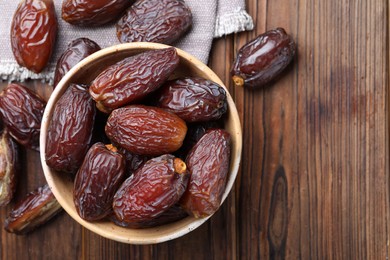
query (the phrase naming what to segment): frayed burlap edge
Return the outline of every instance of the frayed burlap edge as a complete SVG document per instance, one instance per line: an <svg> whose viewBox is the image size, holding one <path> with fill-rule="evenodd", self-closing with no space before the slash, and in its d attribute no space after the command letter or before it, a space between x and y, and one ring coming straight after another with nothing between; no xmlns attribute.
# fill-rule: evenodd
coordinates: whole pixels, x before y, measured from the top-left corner
<svg viewBox="0 0 390 260"><path fill-rule="evenodd" d="M233 33L235 33L248 30L252 30L254 26L252 18L244 9L240 8L239 8L234 11L233 12L224 14L216 18L216 22L214 36L216 38Z"/></svg>
<svg viewBox="0 0 390 260"><path fill-rule="evenodd" d="M0 64L0 78L2 81L15 82L13 81L19 82L23 82L27 80L33 79L37 79L43 81L41 82L52 84L53 80L54 73L54 67L52 66L47 66L53 68L53 69L46 69L40 73L35 73L23 67L22 67L15 63L4 63Z"/></svg>

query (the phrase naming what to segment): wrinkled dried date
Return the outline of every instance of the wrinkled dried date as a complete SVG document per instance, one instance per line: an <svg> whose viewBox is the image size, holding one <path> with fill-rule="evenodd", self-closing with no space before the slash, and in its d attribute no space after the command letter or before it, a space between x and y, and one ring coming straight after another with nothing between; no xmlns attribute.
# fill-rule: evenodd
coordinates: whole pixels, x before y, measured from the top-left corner
<svg viewBox="0 0 390 260"><path fill-rule="evenodd" d="M180 202L183 208L191 215L195 217L205 217L211 215L219 208L225 188L229 168L230 156L230 134L224 130L220 129L213 129L206 132L189 153L186 159L186 163L190 174L190 180L186 190Z"/></svg>
<svg viewBox="0 0 390 260"><path fill-rule="evenodd" d="M5 221L4 226L5 230L12 233L21 234L25 234L44 224L57 214L62 210L61 206L55 198L48 185L45 185L28 194L24 199L17 203L8 216Z"/></svg>
<svg viewBox="0 0 390 260"><path fill-rule="evenodd" d="M96 26L105 24L113 21L117 19L119 15L125 11L135 0L64 0L62 6L62 19L69 23L76 25L91 26Z"/></svg>
<svg viewBox="0 0 390 260"><path fill-rule="evenodd" d="M171 74L179 64L179 58L175 48L171 47L162 49L146 51L137 55L126 58L107 68L96 77L92 83L89 90L91 95L96 102L98 109L104 112L109 112L114 109L139 100L162 85L162 84Z"/></svg>
<svg viewBox="0 0 390 260"><path fill-rule="evenodd" d="M120 42L153 42L169 44L172 43L181 37L192 25L192 16L191 11L184 1L180 0L139 0L127 10L125 15L117 22L117 35Z"/></svg>
<svg viewBox="0 0 390 260"><path fill-rule="evenodd" d="M10 35L12 50L15 58L19 65L23 66L32 71L38 73L42 71L48 62L54 48L57 30L57 21L55 13L54 5L52 0L22 0L19 4L14 14L11 26L11 31Z"/></svg>
<svg viewBox="0 0 390 260"><path fill-rule="evenodd" d="M151 220L140 222L128 223L124 221L119 221L119 220L114 213L109 216L109 220L111 220L116 225L128 228L136 228L138 229L143 228L147 228L159 226L175 222L180 220L188 216L188 214L177 204L176 204L169 208L160 215L157 217Z"/></svg>
<svg viewBox="0 0 390 260"><path fill-rule="evenodd" d="M188 174L185 163L181 159L176 158L172 155L164 155L154 158L148 161L131 176L125 181L114 196L113 207L114 212L119 222L132 223L138 223L152 220L164 213L168 209L177 203L186 188L188 180Z"/></svg>
<svg viewBox="0 0 390 260"><path fill-rule="evenodd" d="M47 165L53 169L74 174L82 164L84 157L90 147L96 111L95 105L87 91L86 86L74 84L71 84L55 105L51 120L48 127L47 134L45 157Z"/></svg>
<svg viewBox="0 0 390 260"><path fill-rule="evenodd" d="M174 114L159 108L140 105L133 105L115 109L108 118L105 130L108 137L113 143L118 145L133 153L143 155L160 155L173 152L180 148L186 135L187 127L184 121Z"/></svg>
<svg viewBox="0 0 390 260"><path fill-rule="evenodd" d="M236 59L232 66L231 73L235 86L247 86L251 88L259 88L264 86L278 76L287 66L292 60L295 54L296 46L292 38L287 34L283 28L279 28L265 32L253 40L244 45L239 51Z"/></svg>
<svg viewBox="0 0 390 260"><path fill-rule="evenodd" d="M7 129L4 129L0 137L0 206L4 206L8 204L12 199L16 189L17 175L20 169L19 160L18 144L15 142L9 134Z"/></svg>
<svg viewBox="0 0 390 260"><path fill-rule="evenodd" d="M39 137L42 118L46 102L28 88L22 85L14 83L10 83L0 94L0 114L4 125L8 128L9 132L14 139L22 145L35 150L39 150Z"/></svg>
<svg viewBox="0 0 390 260"><path fill-rule="evenodd" d="M80 217L86 220L92 221L101 219L107 216L112 211L112 203L115 193L122 183L125 176L125 162L123 156L117 152L116 148L110 145L105 146L103 143L96 143L89 149L81 166L75 178L73 196L76 209Z"/></svg>
<svg viewBox="0 0 390 260"><path fill-rule="evenodd" d="M79 38L70 42L66 49L57 61L54 78L53 86L55 87L65 74L73 67L79 62L96 51L100 50L100 46L95 42L87 38Z"/></svg>
<svg viewBox="0 0 390 260"><path fill-rule="evenodd" d="M176 114L181 118L187 122L198 122L216 120L222 117L222 116L227 110L227 106L226 91L220 86L212 81L201 78L195 78L185 77L187 78L178 79L165 83L159 91L159 95L157 103L157 106Z"/></svg>

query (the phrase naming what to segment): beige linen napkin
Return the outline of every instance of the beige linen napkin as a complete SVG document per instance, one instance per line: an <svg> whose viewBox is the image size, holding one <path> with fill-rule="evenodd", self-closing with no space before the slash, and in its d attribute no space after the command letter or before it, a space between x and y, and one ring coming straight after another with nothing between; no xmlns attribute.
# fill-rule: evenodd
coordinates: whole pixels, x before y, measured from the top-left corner
<svg viewBox="0 0 390 260"><path fill-rule="evenodd" d="M54 0L59 27L55 50L48 65L42 73L36 74L18 65L13 56L11 49L9 36L13 13L15 12L19 1L14 0L10 1L0 0L0 79L8 81L23 81L27 79L40 79L47 82L52 82L56 61L61 54L72 40L81 37L86 37L98 43L102 48L114 45L119 44L116 34L115 26L111 25L97 28L84 28L70 25L61 19L61 8L62 0ZM193 12L193 26L190 32L183 38L174 45L188 52L196 57L205 63L207 63L212 43L214 37L219 37L228 34L246 30L250 30L254 27L252 20L245 10L245 0L185 0Z"/></svg>

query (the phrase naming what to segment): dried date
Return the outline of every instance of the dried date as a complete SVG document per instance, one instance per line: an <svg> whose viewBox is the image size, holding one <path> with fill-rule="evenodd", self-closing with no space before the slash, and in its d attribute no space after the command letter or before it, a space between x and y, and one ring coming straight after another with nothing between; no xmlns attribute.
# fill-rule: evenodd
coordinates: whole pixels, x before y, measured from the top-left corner
<svg viewBox="0 0 390 260"><path fill-rule="evenodd" d="M116 148L111 145L105 145L102 143L95 143L89 150L86 155L82 165L76 175L74 185L74 191L73 196L76 209L80 217L86 220L93 221L101 219L107 216L111 211L113 198L117 190L124 180L125 175L125 161L122 155L118 153Z"/></svg>
<svg viewBox="0 0 390 260"><path fill-rule="evenodd" d="M162 214L155 218L147 221L139 222L128 223L124 221L120 221L116 216L115 214L111 214L108 218L116 225L128 228L135 228L137 229L154 227L164 225L178 221L188 216L188 214L177 204L175 204L162 213Z"/></svg>
<svg viewBox="0 0 390 260"><path fill-rule="evenodd" d="M223 193L225 189L227 177L229 169L230 155L230 135L227 131L220 129L213 129L206 132L189 153L186 159L186 163L190 174L190 178L187 189L180 201L181 206L191 215L198 218L208 216L214 213L219 207L221 203Z"/></svg>
<svg viewBox="0 0 390 260"><path fill-rule="evenodd" d="M11 211L5 221L4 227L6 231L12 233L21 234L25 234L33 230L49 221L53 217L59 213L62 209L61 206L56 199L48 186L49 185L45 185L30 193L23 199L15 205L15 206Z"/></svg>
<svg viewBox="0 0 390 260"><path fill-rule="evenodd" d="M263 87L278 76L287 66L292 60L296 51L296 46L292 38L287 34L283 28L279 28L265 32L253 40L244 45L239 51L235 60L232 66L231 73L235 86L246 86L252 88L258 88Z"/></svg>
<svg viewBox="0 0 390 260"><path fill-rule="evenodd" d="M125 15L117 22L117 36L120 42L153 42L171 44L182 36L185 32L189 30L192 24L192 17L191 10L183 0L139 0L127 10Z"/></svg>
<svg viewBox="0 0 390 260"><path fill-rule="evenodd" d="M128 224L150 221L156 218L162 214L168 209L177 203L186 188L188 180L188 175L185 164L182 160L171 155L164 155L154 158L148 161L123 183L115 195L113 203L113 210L119 222L130 223Z"/></svg>
<svg viewBox="0 0 390 260"><path fill-rule="evenodd" d="M10 135L7 129L4 129L0 137L0 206L4 206L8 204L12 199L14 195L16 189L17 179L17 175L20 169L19 160L19 149L17 144Z"/></svg>
<svg viewBox="0 0 390 260"><path fill-rule="evenodd" d="M135 1L133 0L64 0L62 4L62 19L71 24L77 25L88 26L97 26L101 25L106 24L115 20Z"/></svg>
<svg viewBox="0 0 390 260"><path fill-rule="evenodd" d="M222 117L227 110L227 106L226 91L220 86L214 82L201 78L188 77L184 78L173 80L166 83L160 88L157 106L174 113L187 122L198 122L216 120Z"/></svg>
<svg viewBox="0 0 390 260"><path fill-rule="evenodd" d="M175 48L171 47L162 49L146 51L142 53L124 59L107 68L96 77L92 83L89 90L91 95L96 102L98 109L104 112L109 112L114 109L139 100L162 85L163 83L171 74L179 64L179 58Z"/></svg>
<svg viewBox="0 0 390 260"><path fill-rule="evenodd" d="M65 74L73 67L82 60L98 50L100 50L100 46L95 42L87 38L79 38L70 42L66 49L61 55L57 62L55 71L54 80L53 86L55 87Z"/></svg>
<svg viewBox="0 0 390 260"><path fill-rule="evenodd" d="M132 153L143 155L160 155L173 152L180 148L186 135L187 127L185 122L176 115L159 108L140 105L133 105L115 109L108 118L105 130L107 135L111 142L120 146Z"/></svg>
<svg viewBox="0 0 390 260"><path fill-rule="evenodd" d="M47 165L55 170L75 174L82 163L85 155L90 147L91 142L96 111L95 105L84 85L71 84L55 105L52 116L48 126L47 135L45 156Z"/></svg>
<svg viewBox="0 0 390 260"><path fill-rule="evenodd" d="M54 48L57 31L57 22L54 5L52 0L22 0L19 4L14 14L11 26L10 38L11 40L11 45L14 56L19 65L25 67L33 72L38 73L42 71L48 62Z"/></svg>
<svg viewBox="0 0 390 260"><path fill-rule="evenodd" d="M46 103L43 99L26 87L22 85L14 83L10 83L0 94L0 113L3 123L7 127L10 134L18 143L28 148L39 150L39 137L42 118Z"/></svg>

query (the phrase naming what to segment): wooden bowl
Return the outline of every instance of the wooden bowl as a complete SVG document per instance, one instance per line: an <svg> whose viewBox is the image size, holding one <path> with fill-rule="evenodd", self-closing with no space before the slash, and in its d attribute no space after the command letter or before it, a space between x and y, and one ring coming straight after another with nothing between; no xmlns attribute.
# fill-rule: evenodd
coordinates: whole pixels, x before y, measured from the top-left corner
<svg viewBox="0 0 390 260"><path fill-rule="evenodd" d="M45 161L45 150L48 126L55 105L70 83L83 83L88 84L104 69L108 66L126 57L148 50L154 49L167 48L167 45L152 43L126 43L104 49L93 54L82 61L69 71L57 85L48 102L43 116L40 139L40 153L41 161L46 180L58 201L68 214L75 220L86 228L104 237L121 242L133 244L152 244L166 241L177 238L186 234L198 227L210 217L197 219L192 217L187 217L179 221L169 224L152 228L140 229L133 229L120 227L108 221L89 222L82 219L76 211L73 201L73 183L70 178L49 168ZM231 190L237 174L241 157L242 143L242 136L240 123L236 107L229 93L227 91L228 113L224 128L231 134L232 140L230 171L225 191L223 195L222 203L226 198ZM180 59L180 64L173 77L184 75L191 76L199 76L213 81L226 88L223 83L211 69L191 55L177 48Z"/></svg>

